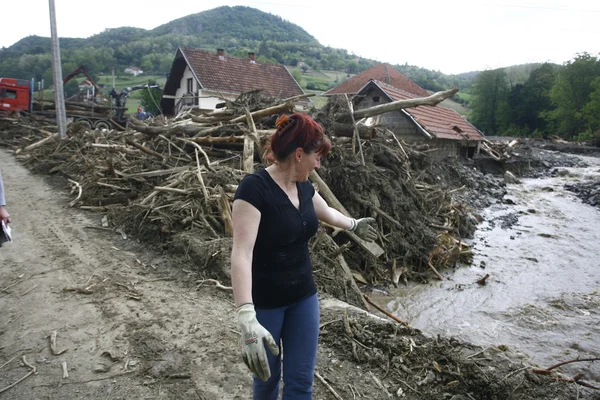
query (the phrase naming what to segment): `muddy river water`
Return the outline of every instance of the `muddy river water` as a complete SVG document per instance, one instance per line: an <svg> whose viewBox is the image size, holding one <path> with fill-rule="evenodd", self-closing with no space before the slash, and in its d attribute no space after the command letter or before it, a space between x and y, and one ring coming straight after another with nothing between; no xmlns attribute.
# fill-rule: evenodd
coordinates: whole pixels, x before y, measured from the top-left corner
<svg viewBox="0 0 600 400"><path fill-rule="evenodd" d="M411 284L395 289L391 296L377 295L377 301L403 320L428 335L446 335L486 347L503 344L523 354L524 362L548 367L562 361L578 358L600 357L600 209L584 204L572 193L564 189L564 184L588 181L600 178L600 158L581 157L591 166L584 168L561 168L560 176L538 179L523 179L520 185L508 185L506 198L513 200L514 204L496 204L483 211L484 222L480 224L471 243L474 251L474 264L445 273L446 280L427 284ZM587 362L561 367L560 371L568 374L581 371L586 373L586 379L600 382L600 361L594 364ZM486 274L490 275L484 287L474 282Z"/></svg>

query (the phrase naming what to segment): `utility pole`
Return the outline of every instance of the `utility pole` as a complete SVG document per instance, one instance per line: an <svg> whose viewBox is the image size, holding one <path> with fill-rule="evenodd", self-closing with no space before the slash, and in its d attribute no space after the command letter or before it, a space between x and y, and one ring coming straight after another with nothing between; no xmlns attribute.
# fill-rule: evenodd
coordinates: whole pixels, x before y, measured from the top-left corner
<svg viewBox="0 0 600 400"><path fill-rule="evenodd" d="M66 128L67 124L64 94L61 61L59 41L57 31L55 5L54 0L49 0L50 21L51 31L51 44L53 64L53 76L54 80L56 117L58 128L59 137L63 139L66 135Z"/></svg>

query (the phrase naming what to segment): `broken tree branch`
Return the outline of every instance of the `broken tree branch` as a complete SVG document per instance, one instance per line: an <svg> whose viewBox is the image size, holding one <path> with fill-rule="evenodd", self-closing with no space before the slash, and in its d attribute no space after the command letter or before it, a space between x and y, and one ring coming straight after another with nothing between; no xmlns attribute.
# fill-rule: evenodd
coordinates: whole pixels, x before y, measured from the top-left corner
<svg viewBox="0 0 600 400"><path fill-rule="evenodd" d="M29 363L27 361L25 356L24 354L22 360L24 365L30 368L30 371L26 375L10 385L1 389L0 390L0 394L12 388L33 374L37 373L37 368Z"/></svg>
<svg viewBox="0 0 600 400"><path fill-rule="evenodd" d="M533 372L535 372L541 374L549 374L552 370L564 365L572 363L581 362L589 362L600 361L600 357L594 357L596 358L575 359L562 362L556 364L548 368L544 369L533 368Z"/></svg>
<svg viewBox="0 0 600 400"><path fill-rule="evenodd" d="M354 116L355 119L359 119L377 115L392 111L395 111L407 108L425 105L434 106L457 93L460 89L454 88L449 90L437 92L432 95L427 97L396 101L389 103L368 108L355 111Z"/></svg>
<svg viewBox="0 0 600 400"><path fill-rule="evenodd" d="M335 399L339 400L343 400L343 398L332 388L320 374L316 371L315 370L314 374L318 379L327 389L333 395Z"/></svg>
<svg viewBox="0 0 600 400"><path fill-rule="evenodd" d="M59 355L64 353L69 349L64 349L60 351L57 351L56 348L57 331L55 330L51 332L50 339L50 348L53 355Z"/></svg>
<svg viewBox="0 0 600 400"><path fill-rule="evenodd" d="M60 137L59 136L59 135L60 134L56 133L51 136L45 138L22 149L23 150L17 150L17 154L22 151L30 151L42 146L47 143L55 140Z"/></svg>
<svg viewBox="0 0 600 400"><path fill-rule="evenodd" d="M374 307L379 311L383 313L390 318L397 322L402 324L406 326L409 326L409 324L401 320L395 316L391 313L385 310L371 300L367 295L363 295L366 301Z"/></svg>
<svg viewBox="0 0 600 400"><path fill-rule="evenodd" d="M335 196L331 190L319 175L315 171L311 171L309 176L311 181L317 184L319 188L319 192L331 207L336 209L346 216L350 217L350 214ZM381 247L374 242L366 242L353 233L346 231L350 238L356 242L364 249L377 258L385 252Z"/></svg>
<svg viewBox="0 0 600 400"><path fill-rule="evenodd" d="M151 149L150 149L143 145L138 143L132 139L125 139L125 142L130 145L138 149L147 154L158 158L163 161L164 161L164 157L159 153Z"/></svg>

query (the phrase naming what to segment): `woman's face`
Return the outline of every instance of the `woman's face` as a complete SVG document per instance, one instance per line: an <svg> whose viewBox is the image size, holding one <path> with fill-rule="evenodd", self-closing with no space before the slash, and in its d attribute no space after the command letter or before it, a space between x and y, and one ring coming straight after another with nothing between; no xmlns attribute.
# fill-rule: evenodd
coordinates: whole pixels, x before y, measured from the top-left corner
<svg viewBox="0 0 600 400"><path fill-rule="evenodd" d="M321 157L317 152L306 153L301 148L297 155L297 157L296 170L297 180L301 182L307 181L310 173L314 170L320 168L321 162Z"/></svg>

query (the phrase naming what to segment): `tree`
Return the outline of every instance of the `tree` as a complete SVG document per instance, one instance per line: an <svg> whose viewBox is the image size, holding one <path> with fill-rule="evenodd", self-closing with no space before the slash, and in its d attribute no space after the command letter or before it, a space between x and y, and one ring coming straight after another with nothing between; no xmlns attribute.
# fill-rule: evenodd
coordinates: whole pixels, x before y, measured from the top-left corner
<svg viewBox="0 0 600 400"><path fill-rule="evenodd" d="M560 136L570 138L579 134L586 130L586 123L583 112L584 108L590 99L590 96L594 90L592 83L596 78L600 76L600 61L596 58L587 53L580 54L572 61L567 62L559 72L550 93L551 99L556 108L550 112L546 114L546 119Z"/></svg>
<svg viewBox="0 0 600 400"><path fill-rule="evenodd" d="M146 112L150 112L154 116L162 114L162 112L159 105L162 94L160 90L156 88L152 88L150 89L144 89L139 91L140 101Z"/></svg>
<svg viewBox="0 0 600 400"><path fill-rule="evenodd" d="M600 77L596 77L592 82L591 87L593 91L590 95L590 99L588 103L584 106L583 112L583 116L586 126L587 130L590 132L596 132L600 130Z"/></svg>
<svg viewBox="0 0 600 400"><path fill-rule="evenodd" d="M510 108L507 101L509 91L504 69L497 69L495 70L488 70L481 73L475 78L473 93L474 97L472 103L471 119L473 124L485 133L494 135L499 133L508 126L510 119L508 115Z"/></svg>
<svg viewBox="0 0 600 400"><path fill-rule="evenodd" d="M532 71L526 82L522 84L516 84L511 91L508 97L508 103L511 109L511 123L520 128L525 128L527 133L532 133L533 131L546 132L547 123L541 116L554 109L550 97L550 92L556 76L555 68L551 64L545 63L538 68Z"/></svg>
<svg viewBox="0 0 600 400"><path fill-rule="evenodd" d="M353 60L347 64L347 72L351 74L354 74L358 73L359 67L358 63L357 62Z"/></svg>

